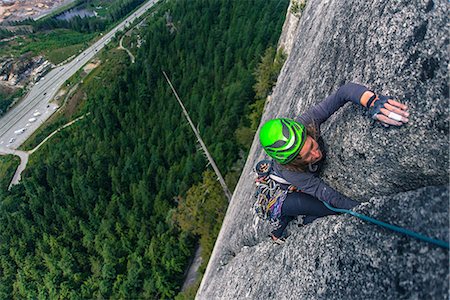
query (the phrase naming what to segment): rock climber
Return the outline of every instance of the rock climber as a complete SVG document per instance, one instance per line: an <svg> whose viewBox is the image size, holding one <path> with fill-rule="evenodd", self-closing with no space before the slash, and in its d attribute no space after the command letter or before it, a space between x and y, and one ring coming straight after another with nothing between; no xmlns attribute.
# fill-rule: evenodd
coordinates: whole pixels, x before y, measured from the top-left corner
<svg viewBox="0 0 450 300"><path fill-rule="evenodd" d="M318 218L333 214L336 214L321 203L324 201L337 208L351 209L360 203L341 194L322 181L317 175L323 163L325 157L320 136L320 127L332 114L349 101L368 108L371 117L386 127L393 126L400 126L408 122L409 115L407 106L395 100L388 96L378 95L364 86L356 83L350 83L340 87L337 92L329 96L319 103L315 105L301 115L295 120L284 118L273 119L268 121L261 127L259 136L261 145L265 151L275 162L273 166L274 172L297 188L301 192L291 192L282 200L281 213L277 227L271 233L272 240L277 243L284 243L282 235L288 223L299 215L304 215L303 224L308 224Z"/></svg>

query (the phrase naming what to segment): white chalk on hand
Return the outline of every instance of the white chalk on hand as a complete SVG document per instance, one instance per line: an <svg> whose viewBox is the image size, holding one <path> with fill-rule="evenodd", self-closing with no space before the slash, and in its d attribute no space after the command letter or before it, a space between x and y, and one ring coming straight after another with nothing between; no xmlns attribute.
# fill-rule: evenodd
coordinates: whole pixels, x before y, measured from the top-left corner
<svg viewBox="0 0 450 300"><path fill-rule="evenodd" d="M402 121L402 116L396 113L392 112L390 112L388 116L391 119L398 121Z"/></svg>

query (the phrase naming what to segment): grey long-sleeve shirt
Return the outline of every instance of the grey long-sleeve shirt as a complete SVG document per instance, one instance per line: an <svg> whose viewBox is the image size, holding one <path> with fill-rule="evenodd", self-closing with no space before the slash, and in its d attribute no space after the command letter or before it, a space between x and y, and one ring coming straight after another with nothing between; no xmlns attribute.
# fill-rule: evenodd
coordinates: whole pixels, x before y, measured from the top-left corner
<svg viewBox="0 0 450 300"><path fill-rule="evenodd" d="M313 196L328 203L337 208L351 209L359 203L341 194L326 184L318 177L316 172L300 172L290 171L275 162L274 170L285 179L305 193ZM313 123L318 133L320 132L320 125L329 118L332 114L349 101L351 101L359 105L362 94L369 90L364 86L353 83L349 83L339 88L337 92L329 96L321 102L317 104L298 117L296 121L300 122L306 126Z"/></svg>

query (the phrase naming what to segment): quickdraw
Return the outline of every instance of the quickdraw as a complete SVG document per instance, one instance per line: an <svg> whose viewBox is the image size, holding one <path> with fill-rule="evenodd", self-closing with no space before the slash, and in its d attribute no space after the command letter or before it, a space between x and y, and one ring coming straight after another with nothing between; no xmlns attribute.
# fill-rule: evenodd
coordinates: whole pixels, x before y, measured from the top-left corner
<svg viewBox="0 0 450 300"><path fill-rule="evenodd" d="M255 170L258 174L258 177L255 181L257 188L255 195L256 201L254 205L254 209L258 217L264 220L269 220L274 227L278 224L281 214L281 209L284 201L288 193L293 190L290 186L288 189L283 189L280 184L285 182L279 182L280 177L273 178L271 177L277 175L271 174L272 168L272 161L268 160L262 160L256 165Z"/></svg>
<svg viewBox="0 0 450 300"><path fill-rule="evenodd" d="M289 191L281 189L280 185L273 180L272 181L269 177L265 180L259 180L256 182L257 186L257 190L255 194L256 199L257 199L254 206L256 214L262 219L266 220L270 220L272 224L277 223L281 215L281 208L284 201L288 192Z"/></svg>

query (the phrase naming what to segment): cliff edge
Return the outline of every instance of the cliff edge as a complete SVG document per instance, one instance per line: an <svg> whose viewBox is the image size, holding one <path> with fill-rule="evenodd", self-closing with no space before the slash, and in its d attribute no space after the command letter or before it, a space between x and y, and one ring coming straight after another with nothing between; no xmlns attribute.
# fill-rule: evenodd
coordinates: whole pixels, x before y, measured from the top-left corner
<svg viewBox="0 0 450 300"><path fill-rule="evenodd" d="M355 211L440 239L449 240L449 137L448 60L448 1L394 1L382 0L368 1L309 0L294 33L293 45L263 116L262 122L275 117L295 117L336 90L347 81L360 83L381 94L390 95L409 106L411 114L410 123L400 128L384 128L370 120L364 108L348 103L321 126L327 159L321 177L338 191L362 203ZM320 219L307 226L299 227L293 222L287 229L289 236L284 246L273 245L267 236L269 229L267 224L258 220L253 213L254 175L250 175L256 162L264 157L256 134L242 175L236 188L214 250L197 295L197 299L448 299L449 277L447 250L386 230L347 215L332 216Z"/></svg>

